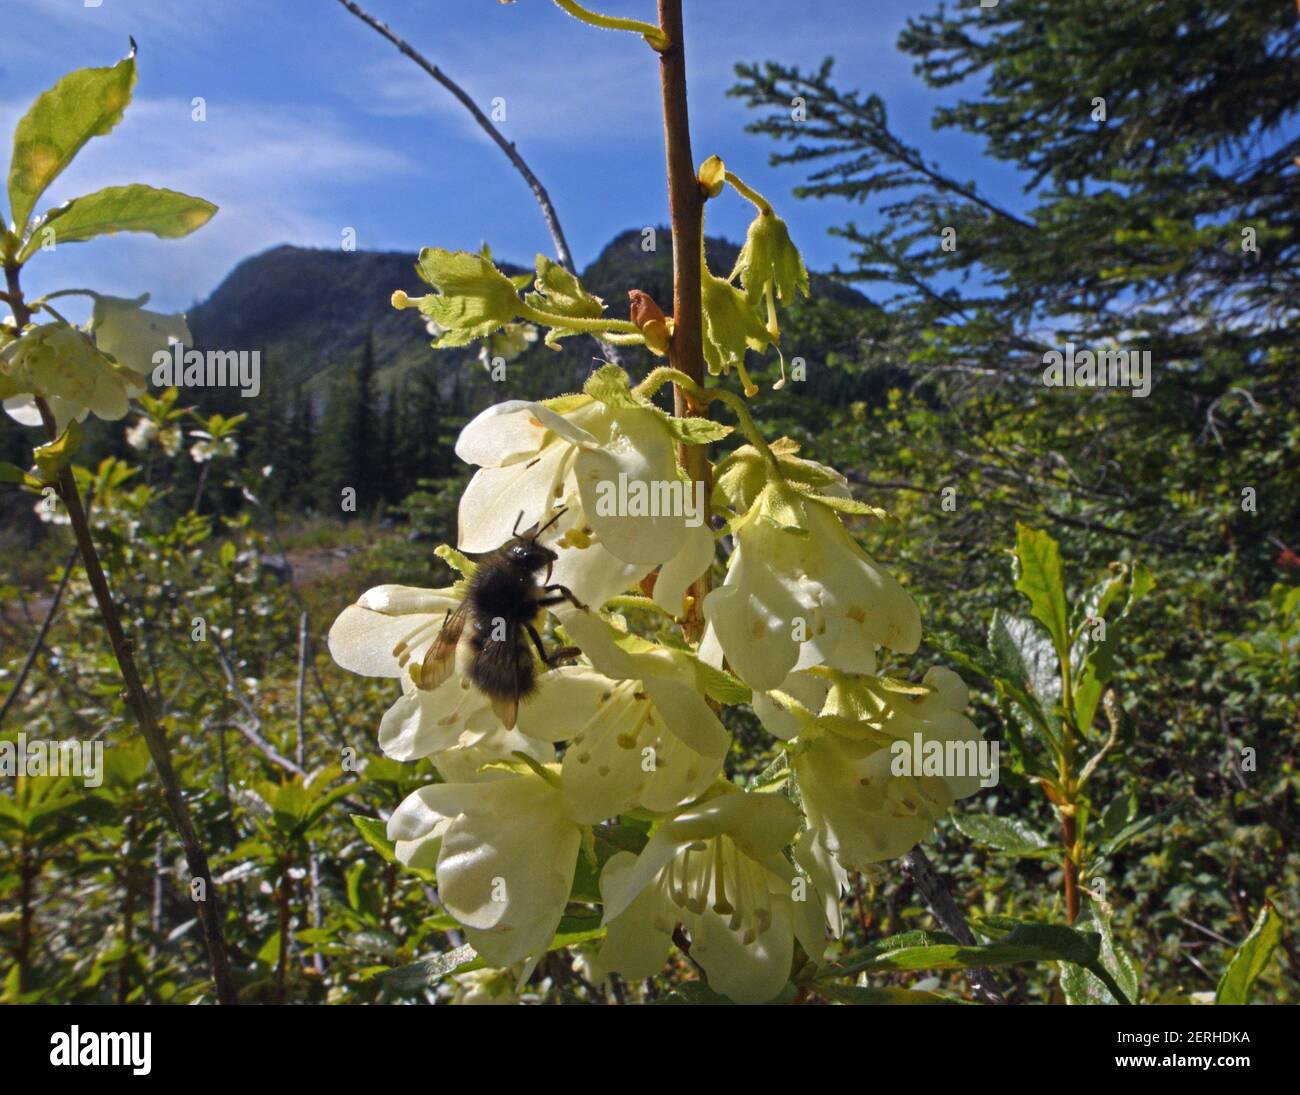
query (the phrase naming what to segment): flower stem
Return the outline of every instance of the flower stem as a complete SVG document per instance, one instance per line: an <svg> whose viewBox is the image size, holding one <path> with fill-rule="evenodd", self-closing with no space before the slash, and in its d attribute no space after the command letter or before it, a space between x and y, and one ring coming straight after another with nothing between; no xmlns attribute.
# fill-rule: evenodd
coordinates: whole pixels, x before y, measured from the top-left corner
<svg viewBox="0 0 1300 1095"><path fill-rule="evenodd" d="M726 181L731 184L734 189L753 204L754 204L762 215L772 215L773 209L767 199L746 184L732 172L728 170L725 174Z"/></svg>
<svg viewBox="0 0 1300 1095"><path fill-rule="evenodd" d="M567 329L587 333L613 333L636 336L637 341L644 342L639 329L631 321L602 317L574 317L550 313L521 304L519 314L521 318L542 326Z"/></svg>
<svg viewBox="0 0 1300 1095"><path fill-rule="evenodd" d="M93 540L70 465L62 467L56 488L65 506L83 563L126 687L125 698L138 723L162 785L164 803L182 843L192 879L203 880L203 900L196 902L203 929L217 997L222 1004L239 1003L229 965L223 931L223 912L220 898L212 879L205 851L200 844L174 768L165 735L155 718L133 656L131 642L126 638ZM19 282L17 265L6 264L6 278L15 321L20 330L30 321L30 311L24 301ZM37 396L36 404L51 442L60 437L54 416L45 400Z"/></svg>
<svg viewBox="0 0 1300 1095"><path fill-rule="evenodd" d="M680 371L669 367L659 367L646 376L636 389L639 394L650 396L669 380L702 407L714 402L723 402L736 415L740 431L760 453L778 479L783 479L778 462L752 416L744 399L732 392L723 388L704 388Z"/></svg>
<svg viewBox="0 0 1300 1095"><path fill-rule="evenodd" d="M555 0L556 5L575 18L590 25L604 29L629 31L641 34L652 47L661 52L668 48L670 40L661 28L649 23L631 19L609 16L589 10L574 0Z"/></svg>

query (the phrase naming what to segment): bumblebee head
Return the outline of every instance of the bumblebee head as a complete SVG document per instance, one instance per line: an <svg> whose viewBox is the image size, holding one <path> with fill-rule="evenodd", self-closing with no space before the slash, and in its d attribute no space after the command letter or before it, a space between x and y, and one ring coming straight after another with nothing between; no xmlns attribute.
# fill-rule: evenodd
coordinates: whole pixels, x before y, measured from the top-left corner
<svg viewBox="0 0 1300 1095"><path fill-rule="evenodd" d="M532 572L538 570L545 566L549 569L558 557L555 552L543 546L530 537L516 537L506 549L507 556L514 565Z"/></svg>
<svg viewBox="0 0 1300 1095"><path fill-rule="evenodd" d="M558 557L555 552L541 545L537 541L540 534L556 522L565 513L565 508L561 508L544 524L536 525L520 534L517 527L524 516L522 510L516 520L513 539L506 549L506 554L512 563L531 572L537 571L545 565L547 572L547 581L549 581L552 567Z"/></svg>

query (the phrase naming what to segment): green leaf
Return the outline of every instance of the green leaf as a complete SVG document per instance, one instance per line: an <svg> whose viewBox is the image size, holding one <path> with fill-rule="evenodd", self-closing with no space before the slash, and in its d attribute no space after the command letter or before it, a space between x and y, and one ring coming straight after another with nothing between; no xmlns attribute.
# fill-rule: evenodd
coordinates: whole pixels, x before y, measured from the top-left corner
<svg viewBox="0 0 1300 1095"><path fill-rule="evenodd" d="M994 660L995 679L1008 688L1014 698L1042 726L1056 721L1051 714L1060 699L1059 661L1049 640L1031 620L1007 614L1000 610L995 611L989 630L988 649Z"/></svg>
<svg viewBox="0 0 1300 1095"><path fill-rule="evenodd" d="M1099 964L1100 936L1095 933L1081 933L1063 926L1021 922L1006 937L984 945L967 946L939 933L909 933L860 952L823 972L819 980L855 974L862 971L948 969L985 967L1053 961L1073 962L1091 970L1119 997L1122 993L1114 985L1110 974ZM914 944L906 937L913 934L925 937ZM893 942L904 945L885 946Z"/></svg>
<svg viewBox="0 0 1300 1095"><path fill-rule="evenodd" d="M37 474L43 484L51 485L57 481L63 468L69 464L79 449L84 438L84 432L80 424L74 419L69 422L62 435L57 439L35 448L33 452Z"/></svg>
<svg viewBox="0 0 1300 1095"><path fill-rule="evenodd" d="M426 248L421 251L416 268L421 277L438 291L412 301L422 312L444 330L431 343L436 348L458 347L487 336L520 316L521 304L514 283L499 270L487 255L464 252L452 252L437 248Z"/></svg>
<svg viewBox="0 0 1300 1095"><path fill-rule="evenodd" d="M584 289L576 276L544 255L538 254L536 258L536 272L535 291L526 295L524 299L527 306L551 315L587 319L599 318L604 313L604 302ZM560 339L581 332L559 325L549 327L544 343L555 348Z"/></svg>
<svg viewBox="0 0 1300 1095"><path fill-rule="evenodd" d="M257 953L257 960L268 966L274 966L278 963L280 942L280 933L278 928L267 940Z"/></svg>
<svg viewBox="0 0 1300 1095"><path fill-rule="evenodd" d="M815 990L818 995L837 1003L849 1005L924 1005L947 1004L957 1002L931 992L894 987L874 987L843 985L833 982L824 982L817 985Z"/></svg>
<svg viewBox="0 0 1300 1095"><path fill-rule="evenodd" d="M1216 989L1215 1004L1248 1004L1254 982L1266 966L1281 938L1283 920L1271 902L1267 900L1246 939L1233 955Z"/></svg>
<svg viewBox="0 0 1300 1095"><path fill-rule="evenodd" d="M386 825L383 821L358 815L349 815L352 821L362 837L371 848L378 852L387 863L396 864L395 846L386 836Z"/></svg>
<svg viewBox="0 0 1300 1095"><path fill-rule="evenodd" d="M992 848L998 852L1019 858L1053 858L1060 852L1051 842L1020 820L989 815L955 814L952 819L958 831L977 843Z"/></svg>
<svg viewBox="0 0 1300 1095"><path fill-rule="evenodd" d="M23 235L37 200L91 138L108 134L120 121L131 98L137 74L134 53L110 68L86 68L71 72L38 97L16 127L8 180L10 210L16 233Z"/></svg>
<svg viewBox="0 0 1300 1095"><path fill-rule="evenodd" d="M1018 523L1016 555L1019 566L1015 588L1030 600L1031 615L1046 627L1062 665L1069 656L1068 620L1059 548L1056 542L1048 533L1037 531Z"/></svg>
<svg viewBox="0 0 1300 1095"><path fill-rule="evenodd" d="M123 232L147 232L161 238L179 238L189 234L208 222L217 211L217 207L204 199L169 190L138 184L106 188L72 200L48 213L42 225L42 232L32 236L19 254L19 261L25 261L43 244L44 228L51 227L57 244L85 241L95 237Z"/></svg>
<svg viewBox="0 0 1300 1095"><path fill-rule="evenodd" d="M1081 966L1070 963L1062 963L1060 969L1060 982L1067 1004L1113 1004L1137 1000L1139 990L1138 973L1131 957L1115 942L1109 921L1092 901L1085 901L1074 926L1078 929L1098 932L1101 940L1099 960L1124 995L1124 1000L1118 997L1091 971Z"/></svg>
<svg viewBox="0 0 1300 1095"><path fill-rule="evenodd" d="M378 980L387 988L395 992L410 992L435 985L445 977L456 972L482 968L485 964L468 943L447 952L427 956L407 965L378 972Z"/></svg>

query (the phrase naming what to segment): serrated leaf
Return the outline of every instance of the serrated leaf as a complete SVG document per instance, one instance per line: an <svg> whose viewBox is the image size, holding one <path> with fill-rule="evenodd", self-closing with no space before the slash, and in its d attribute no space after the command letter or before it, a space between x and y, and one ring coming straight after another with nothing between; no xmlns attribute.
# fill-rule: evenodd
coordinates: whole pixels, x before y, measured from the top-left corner
<svg viewBox="0 0 1300 1095"><path fill-rule="evenodd" d="M996 678L1010 686L1014 697L1024 705L1028 714L1044 721L1052 718L1051 713L1060 700L1059 660L1049 639L1031 620L1005 613L996 609L988 633L988 649L993 658Z"/></svg>
<svg viewBox="0 0 1300 1095"><path fill-rule="evenodd" d="M1139 992L1138 973L1132 959L1114 940L1109 921L1100 912L1091 900L1085 901L1074 926L1081 930L1096 931L1100 937L1099 961L1122 991L1127 1001L1136 1001ZM1091 971L1074 963L1062 962L1060 968L1060 983L1068 1005L1124 1003Z"/></svg>
<svg viewBox="0 0 1300 1095"><path fill-rule="evenodd" d="M954 814L953 822L958 831L977 843L991 848L1000 853L1020 858L1054 858L1060 852L1053 844L1023 821L1017 819L975 814Z"/></svg>
<svg viewBox="0 0 1300 1095"><path fill-rule="evenodd" d="M1069 655L1068 621L1059 547L1054 539L1044 531L1038 531L1018 523L1016 554L1018 566L1015 588L1029 599L1032 616L1046 627L1062 665Z"/></svg>

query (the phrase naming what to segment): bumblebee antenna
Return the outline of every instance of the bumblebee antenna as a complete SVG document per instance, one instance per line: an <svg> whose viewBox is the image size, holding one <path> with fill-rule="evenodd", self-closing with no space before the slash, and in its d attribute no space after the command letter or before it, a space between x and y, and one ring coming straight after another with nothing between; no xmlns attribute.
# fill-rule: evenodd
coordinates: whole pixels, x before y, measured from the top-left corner
<svg viewBox="0 0 1300 1095"><path fill-rule="evenodd" d="M532 534L532 539L536 540L539 535L552 525L567 511L567 507L562 507L543 525Z"/></svg>
<svg viewBox="0 0 1300 1095"><path fill-rule="evenodd" d="M517 516L516 520L512 529L512 537L518 537L518 528L524 514L524 511L521 510Z"/></svg>

